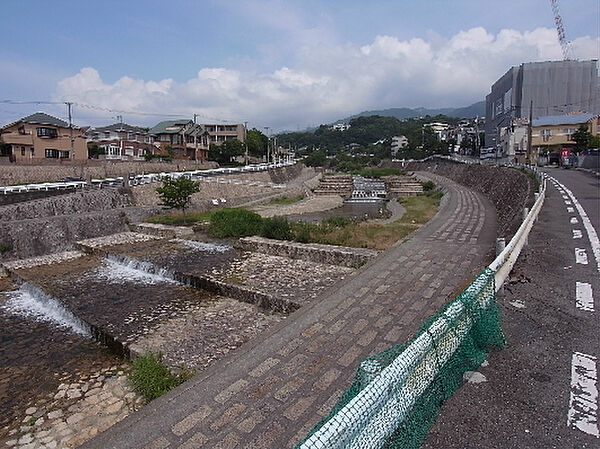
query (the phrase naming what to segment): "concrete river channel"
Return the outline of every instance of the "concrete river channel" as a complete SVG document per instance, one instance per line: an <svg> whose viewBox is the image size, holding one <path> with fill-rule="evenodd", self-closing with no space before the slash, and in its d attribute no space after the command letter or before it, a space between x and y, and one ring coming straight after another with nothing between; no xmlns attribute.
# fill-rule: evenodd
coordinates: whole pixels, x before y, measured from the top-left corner
<svg viewBox="0 0 600 449"><path fill-rule="evenodd" d="M89 245L80 241L80 250L46 261L16 264L9 268L12 277L0 279L0 403L0 446L29 448L48 447L75 447L141 407L143 402L126 381L131 356L150 352L163 354L163 361L175 371L183 367L198 372L315 298L324 289L348 276L355 268L326 263L306 257L291 257L242 249L230 241L211 241L203 235L192 234L179 238L160 238L143 234L127 233L126 239L108 235Z"/></svg>

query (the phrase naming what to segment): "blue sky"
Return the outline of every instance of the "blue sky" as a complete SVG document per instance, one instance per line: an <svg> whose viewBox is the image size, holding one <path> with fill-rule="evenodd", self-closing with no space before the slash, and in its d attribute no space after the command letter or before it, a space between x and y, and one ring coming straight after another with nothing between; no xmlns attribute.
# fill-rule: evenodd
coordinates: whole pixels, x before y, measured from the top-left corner
<svg viewBox="0 0 600 449"><path fill-rule="evenodd" d="M531 60L561 59L550 3L546 0L498 1L451 0L341 1L248 1L214 0L129 1L3 0L0 57L0 100L22 100L73 101L96 109L76 105L75 115L80 124L105 124L114 121L115 111L125 111L125 120L133 124L151 124L168 115L200 114L204 121L231 120L282 129L294 129L334 120L365 109L392 107L432 107L463 106L483 99L491 83L514 64ZM567 35L580 59L598 58L599 0L563 0L560 4ZM40 109L65 115L63 109L47 105L0 105L0 123Z"/></svg>

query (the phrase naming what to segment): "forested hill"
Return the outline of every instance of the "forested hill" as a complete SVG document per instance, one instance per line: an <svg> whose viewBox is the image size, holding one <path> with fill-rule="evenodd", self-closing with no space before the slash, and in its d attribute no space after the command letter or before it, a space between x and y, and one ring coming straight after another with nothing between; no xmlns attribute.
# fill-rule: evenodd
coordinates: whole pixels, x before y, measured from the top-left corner
<svg viewBox="0 0 600 449"><path fill-rule="evenodd" d="M422 131L423 123L442 122L454 125L459 119L442 115L415 119L402 120L392 117L372 116L355 118L350 120L350 129L343 131L331 130L328 126L322 125L313 132L294 132L277 135L277 143L282 146L300 148L304 147L317 148L331 152L341 149L351 144L357 144L363 147L367 147L381 140L388 140L387 144L389 148L389 139L394 136L403 135L408 138L410 147L414 148L424 143L426 147L437 144L437 140L430 128L426 128Z"/></svg>
<svg viewBox="0 0 600 449"><path fill-rule="evenodd" d="M393 108L381 110L365 111L350 117L337 121L336 123L340 122L347 123L352 119L357 117L377 115L387 117L393 117L401 120L411 118L421 117L429 115L429 116L444 115L459 118L467 118L480 117L485 115L485 101L481 101L465 107L459 108L443 108L437 109L415 108Z"/></svg>

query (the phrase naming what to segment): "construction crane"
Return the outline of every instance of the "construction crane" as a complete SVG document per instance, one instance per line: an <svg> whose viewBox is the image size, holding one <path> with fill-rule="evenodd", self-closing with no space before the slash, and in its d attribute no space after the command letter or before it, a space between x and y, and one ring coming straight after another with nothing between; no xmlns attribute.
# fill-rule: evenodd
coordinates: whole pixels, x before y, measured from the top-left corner
<svg viewBox="0 0 600 449"><path fill-rule="evenodd" d="M557 31L559 40L562 50L564 60L570 60L575 59L574 56L572 47L571 42L567 40L565 31L558 5L558 0L550 0L550 1L554 16L554 19Z"/></svg>

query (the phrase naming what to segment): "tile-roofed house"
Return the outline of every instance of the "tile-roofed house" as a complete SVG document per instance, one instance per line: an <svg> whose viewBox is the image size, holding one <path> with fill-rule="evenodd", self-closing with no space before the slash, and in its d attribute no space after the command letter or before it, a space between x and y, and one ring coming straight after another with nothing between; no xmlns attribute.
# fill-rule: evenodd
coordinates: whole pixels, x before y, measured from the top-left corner
<svg viewBox="0 0 600 449"><path fill-rule="evenodd" d="M102 127L97 127L89 129L87 133L88 137L88 146L96 145L104 150L105 158L111 160L143 160L147 154L153 154L157 148L154 144L154 137L150 135L147 128L131 125L124 123L117 123Z"/></svg>
<svg viewBox="0 0 600 449"><path fill-rule="evenodd" d="M209 139L209 133L200 125L195 123L191 120L179 119L181 120L170 120L161 122L151 128L148 132L154 138L155 144L159 147L162 154L167 154L172 153L177 158L203 161L208 159Z"/></svg>
<svg viewBox="0 0 600 449"><path fill-rule="evenodd" d="M68 123L61 119L42 112L37 112L0 128L0 142L3 143L0 156L8 157L11 162L32 163L37 163L50 160L61 161L68 160L82 162L88 159L85 131L76 126L69 127Z"/></svg>

